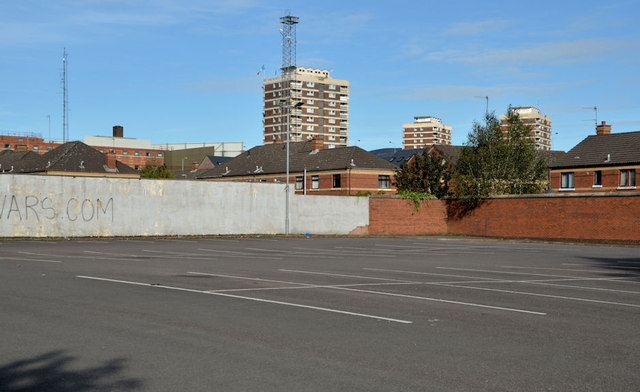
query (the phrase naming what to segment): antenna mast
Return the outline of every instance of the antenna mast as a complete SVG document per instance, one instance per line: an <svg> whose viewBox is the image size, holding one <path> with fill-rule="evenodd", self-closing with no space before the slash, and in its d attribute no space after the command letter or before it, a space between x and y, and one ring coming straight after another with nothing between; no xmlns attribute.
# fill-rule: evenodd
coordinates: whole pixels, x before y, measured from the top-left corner
<svg viewBox="0 0 640 392"><path fill-rule="evenodd" d="M290 11L288 11L288 15L280 18L282 26L281 32L282 36L282 66L281 70L283 75L294 73L296 64L296 59L297 55L296 50L297 45L296 30L296 26L299 22L299 18L291 15Z"/></svg>
<svg viewBox="0 0 640 392"><path fill-rule="evenodd" d="M62 84L63 92L63 142L67 142L69 137L68 130L69 125L68 112L69 111L68 104L68 89L67 66L67 55L66 48L64 48L62 61L63 63Z"/></svg>

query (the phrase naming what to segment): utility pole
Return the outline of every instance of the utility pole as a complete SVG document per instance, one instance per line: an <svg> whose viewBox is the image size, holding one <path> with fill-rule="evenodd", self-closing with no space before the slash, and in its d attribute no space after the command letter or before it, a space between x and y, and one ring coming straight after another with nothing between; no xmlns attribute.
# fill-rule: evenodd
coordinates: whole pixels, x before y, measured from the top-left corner
<svg viewBox="0 0 640 392"><path fill-rule="evenodd" d="M68 122L68 110L69 112L68 103L68 87L67 64L67 55L66 48L64 48L62 61L63 63L62 79L63 99L63 142L67 142L69 137L68 132L69 123Z"/></svg>

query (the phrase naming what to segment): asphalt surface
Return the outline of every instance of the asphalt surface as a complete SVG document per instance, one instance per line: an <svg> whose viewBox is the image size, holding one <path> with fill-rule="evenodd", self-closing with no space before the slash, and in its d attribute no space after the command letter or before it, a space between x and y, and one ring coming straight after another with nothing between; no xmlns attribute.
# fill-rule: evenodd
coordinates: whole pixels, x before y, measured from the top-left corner
<svg viewBox="0 0 640 392"><path fill-rule="evenodd" d="M0 391L426 391L640 391L640 247L629 247L491 241L431 237L427 238L222 238L218 239L16 242L0 242Z"/></svg>

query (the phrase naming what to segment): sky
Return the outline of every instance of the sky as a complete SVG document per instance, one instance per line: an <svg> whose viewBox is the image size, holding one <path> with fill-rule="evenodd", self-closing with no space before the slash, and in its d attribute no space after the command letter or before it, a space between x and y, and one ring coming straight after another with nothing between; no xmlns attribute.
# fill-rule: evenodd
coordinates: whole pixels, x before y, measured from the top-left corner
<svg viewBox="0 0 640 392"><path fill-rule="evenodd" d="M535 106L552 119L552 149L567 151L595 130L595 110L598 120L612 125L612 132L640 131L640 2L636 0L586 1L396 1L327 0L320 2L231 0L0 0L0 132L34 132L58 140L62 139L62 55L65 48L68 54L69 139L81 141L83 136L111 135L114 124L124 126L124 136L160 143L201 142L244 142L246 149L262 143L262 78L277 75L281 62L280 17L290 13L301 18L297 28L297 65L331 70L331 77L350 80L350 144L370 149L402 146L402 124L413 122L413 116L435 116L451 127L453 144L464 144L474 122L483 120L488 96L489 110L503 115L509 106Z"/></svg>

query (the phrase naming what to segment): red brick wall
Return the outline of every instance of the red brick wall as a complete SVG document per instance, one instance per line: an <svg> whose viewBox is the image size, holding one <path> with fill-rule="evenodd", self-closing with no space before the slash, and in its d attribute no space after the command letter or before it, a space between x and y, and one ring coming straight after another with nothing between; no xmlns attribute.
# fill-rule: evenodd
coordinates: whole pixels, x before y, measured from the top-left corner
<svg viewBox="0 0 640 392"><path fill-rule="evenodd" d="M423 201L419 209L415 210L413 201L399 198L373 197L370 200L370 220L368 233L372 235L425 235L446 234L447 230L447 215L446 206L441 200L435 200Z"/></svg>
<svg viewBox="0 0 640 392"><path fill-rule="evenodd" d="M494 237L592 241L603 241L640 243L640 194L626 196L607 194L600 196L555 196L498 198L485 200L477 208L465 211L457 201L447 203L437 200L424 202L422 207L416 214L411 203L401 199L379 198L370 198L370 234L396 234L417 235L447 233L449 234Z"/></svg>

